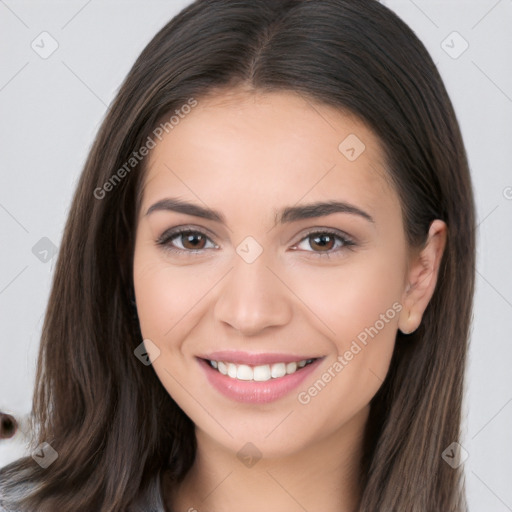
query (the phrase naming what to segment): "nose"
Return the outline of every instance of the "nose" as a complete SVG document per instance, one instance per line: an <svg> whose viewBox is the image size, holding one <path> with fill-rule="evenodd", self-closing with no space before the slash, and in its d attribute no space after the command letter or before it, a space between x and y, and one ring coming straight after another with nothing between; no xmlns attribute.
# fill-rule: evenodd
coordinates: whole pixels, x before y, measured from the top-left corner
<svg viewBox="0 0 512 512"><path fill-rule="evenodd" d="M278 272L268 267L264 252L255 262L248 263L235 254L234 267L227 275L223 282L214 310L214 316L216 321L230 326L244 336L253 336L268 328L286 325L292 317L292 306L289 290L277 276Z"/></svg>

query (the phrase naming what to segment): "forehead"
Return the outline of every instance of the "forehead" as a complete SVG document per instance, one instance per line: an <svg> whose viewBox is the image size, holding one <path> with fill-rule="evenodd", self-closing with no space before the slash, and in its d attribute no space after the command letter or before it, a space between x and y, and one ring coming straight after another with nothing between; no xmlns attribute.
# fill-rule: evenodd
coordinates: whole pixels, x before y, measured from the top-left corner
<svg viewBox="0 0 512 512"><path fill-rule="evenodd" d="M148 201L161 199L171 192L191 197L207 198L212 202L229 198L245 210L248 200L268 208L269 203L297 202L303 199L332 198L333 194L346 199L356 198L370 210L377 202L398 202L385 168L384 157L380 141L366 125L354 115L309 100L300 94L292 92L274 92L268 93L231 90L210 95L204 98L168 132L150 153L143 186L142 205L147 209Z"/></svg>

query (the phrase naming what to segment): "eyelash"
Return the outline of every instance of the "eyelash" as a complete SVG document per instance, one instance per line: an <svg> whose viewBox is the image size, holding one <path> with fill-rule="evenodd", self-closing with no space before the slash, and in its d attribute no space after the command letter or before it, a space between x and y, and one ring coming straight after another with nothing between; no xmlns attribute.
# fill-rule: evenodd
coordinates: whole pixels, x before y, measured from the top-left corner
<svg viewBox="0 0 512 512"><path fill-rule="evenodd" d="M157 239L156 244L165 250L182 256L190 254L199 254L207 249L200 249L196 250L188 249L182 249L174 247L169 243L179 235L188 234L199 234L203 236L213 243L209 236L201 230L190 227L183 227L181 228L174 228L165 232ZM355 241L343 233L336 230L328 229L313 229L304 235L295 246L314 235L330 235L342 242L342 245L336 249L332 249L327 252L321 251L305 251L311 253L318 257L323 257L330 258L332 254L340 255L341 249L353 250L356 245Z"/></svg>

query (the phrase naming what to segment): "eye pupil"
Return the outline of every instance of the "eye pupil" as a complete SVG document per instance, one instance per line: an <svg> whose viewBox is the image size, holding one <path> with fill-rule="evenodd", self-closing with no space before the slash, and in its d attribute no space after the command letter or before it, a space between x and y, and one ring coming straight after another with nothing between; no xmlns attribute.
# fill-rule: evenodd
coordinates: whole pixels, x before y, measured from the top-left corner
<svg viewBox="0 0 512 512"><path fill-rule="evenodd" d="M198 233L190 233L188 234L182 234L183 240L184 240L183 245L184 247L194 249L202 249L203 247L201 244L201 240L199 240L199 244L197 243L198 239L202 239L203 245L205 240L203 236L204 235L202 235ZM185 245L189 243L193 246L192 247L188 247Z"/></svg>
<svg viewBox="0 0 512 512"><path fill-rule="evenodd" d="M325 249L330 250L334 241L334 237L331 235L327 234L323 234L321 235L317 235L313 237L312 236L313 243L311 246L316 245L322 249Z"/></svg>
<svg viewBox="0 0 512 512"><path fill-rule="evenodd" d="M161 245L168 246L169 249L183 253L188 251L190 255L193 253L202 254L203 249L207 249L207 242L211 239L200 231L190 230L185 230L163 238L158 243ZM335 250L337 239L341 241L342 249L346 246L354 245L341 236L333 234L329 232L321 232L311 233L302 239L302 243L308 240L309 247L313 250L312 252L329 254ZM174 246L171 240L181 240L181 248Z"/></svg>

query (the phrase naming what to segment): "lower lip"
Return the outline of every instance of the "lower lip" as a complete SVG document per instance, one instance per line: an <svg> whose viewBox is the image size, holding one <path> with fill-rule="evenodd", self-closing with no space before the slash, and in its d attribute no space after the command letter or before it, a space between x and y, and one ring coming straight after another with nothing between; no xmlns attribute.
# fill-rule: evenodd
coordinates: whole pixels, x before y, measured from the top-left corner
<svg viewBox="0 0 512 512"><path fill-rule="evenodd" d="M323 358L320 358L293 373L276 379L272 378L267 381L246 381L235 379L222 374L211 366L206 360L198 359L199 363L205 372L209 383L225 396L238 402L262 404L275 401L287 395L301 384L319 365Z"/></svg>

